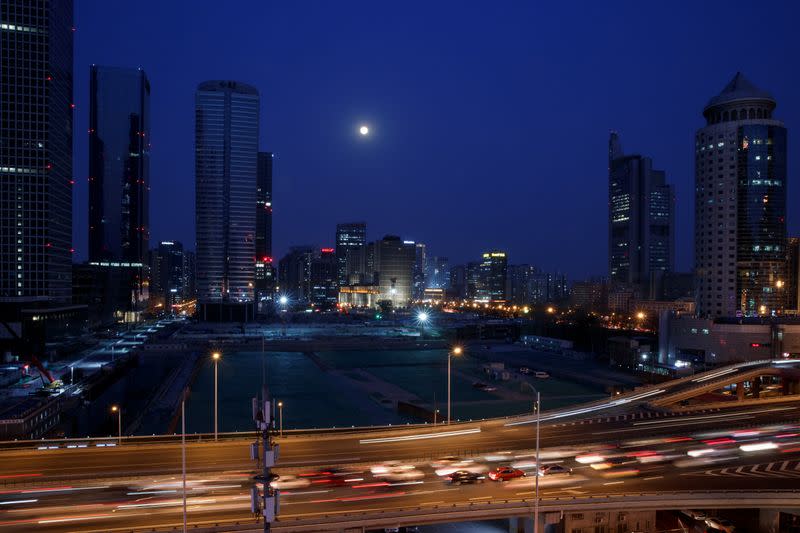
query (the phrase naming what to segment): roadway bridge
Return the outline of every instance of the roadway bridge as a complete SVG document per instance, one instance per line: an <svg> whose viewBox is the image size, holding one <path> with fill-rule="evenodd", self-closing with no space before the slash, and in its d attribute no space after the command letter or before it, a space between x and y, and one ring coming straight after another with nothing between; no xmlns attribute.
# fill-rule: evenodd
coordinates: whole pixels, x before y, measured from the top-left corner
<svg viewBox="0 0 800 533"><path fill-rule="evenodd" d="M754 507L763 508L800 508L800 406L792 396L760 402L730 402L712 410L698 407L663 413L642 407L749 379L759 375L782 375L793 372L796 362L763 361L724 368L633 391L597 402L541 413L542 463L557 462L573 468L573 474L559 479L541 477L541 509L549 513L607 508L637 509ZM347 482L330 486L327 482L283 490L276 531L334 531L528 515L533 501L532 476L506 483L448 486L437 473L436 461L447 455L466 457L486 470L502 463L528 463L536 443L532 415L453 424L286 432L280 442L279 474L287 477L333 469L349 476ZM181 527L180 473L182 449L177 436L117 438L6 443L0 454L0 530L73 531L168 530ZM190 523L196 528L253 529L248 492L256 465L250 460L248 446L255 434L224 434L216 443L210 435L195 436L187 442L188 504ZM633 457L664 457L664 461L637 463L626 471L613 464L607 472L576 461L580 454L628 456ZM403 481L389 481L371 472L371 466L399 460L416 475Z"/></svg>

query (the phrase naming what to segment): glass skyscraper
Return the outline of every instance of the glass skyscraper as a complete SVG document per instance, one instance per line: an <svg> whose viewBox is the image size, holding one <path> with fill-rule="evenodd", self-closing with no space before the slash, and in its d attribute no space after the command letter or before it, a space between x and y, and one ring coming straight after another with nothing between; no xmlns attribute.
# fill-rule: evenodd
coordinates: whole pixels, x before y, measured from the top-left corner
<svg viewBox="0 0 800 533"><path fill-rule="evenodd" d="M120 318L142 311L147 301L146 271L149 237L150 84L143 69L99 66L92 65L90 71L89 141L89 260L104 280L107 292L104 304L108 312Z"/></svg>
<svg viewBox="0 0 800 533"><path fill-rule="evenodd" d="M335 249L337 264L337 276L339 286L344 286L348 284L350 275L365 275L366 271L364 260L360 257L356 258L357 253L362 255L365 253L366 239L366 223L362 222L354 222L352 223L343 223L337 224ZM348 269L348 256L352 256L350 262L351 267ZM362 259L359 261L355 259Z"/></svg>
<svg viewBox="0 0 800 533"><path fill-rule="evenodd" d="M612 282L627 284L638 289L641 297L655 297L655 291L649 291L649 286L659 284L663 273L674 271L674 193L672 185L666 183L665 172L654 169L650 158L639 155L623 155L617 132L611 132L609 142L609 276Z"/></svg>
<svg viewBox="0 0 800 533"><path fill-rule="evenodd" d="M707 125L697 131L695 155L696 180L695 211L695 268L698 287L697 300L697 313L702 316L767 315L782 312L786 301L786 189L787 183L786 130L782 123L771 116L777 104L772 96L755 86L738 72L720 94L710 99L703 112Z"/></svg>
<svg viewBox="0 0 800 533"><path fill-rule="evenodd" d="M254 298L254 282L256 226L258 143L259 133L259 94L255 88L235 81L207 81L198 86L195 101L196 242L196 274L198 298L203 318L203 305L207 304L252 302Z"/></svg>
<svg viewBox="0 0 800 533"><path fill-rule="evenodd" d="M257 192L256 215L255 264L255 287L260 297L270 297L274 289L273 260L272 253L272 186L273 154L269 152L259 152L257 162Z"/></svg>
<svg viewBox="0 0 800 533"><path fill-rule="evenodd" d="M13 305L47 301L58 304L70 303L72 278L72 199L73 27L73 2L69 0L44 0L4 1L0 5L0 55L0 100L2 104L0 115L0 268L0 300Z"/></svg>

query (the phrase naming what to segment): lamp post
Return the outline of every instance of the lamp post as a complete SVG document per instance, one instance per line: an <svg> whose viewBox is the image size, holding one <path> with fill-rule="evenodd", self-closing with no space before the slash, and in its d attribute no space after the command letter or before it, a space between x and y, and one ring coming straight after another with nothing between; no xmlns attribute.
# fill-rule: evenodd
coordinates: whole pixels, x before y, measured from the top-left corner
<svg viewBox="0 0 800 533"><path fill-rule="evenodd" d="M118 405L114 405L110 408L112 412L117 414L118 422L118 441L120 445L121 443L122 434L121 413L121 407L117 406Z"/></svg>
<svg viewBox="0 0 800 533"><path fill-rule="evenodd" d="M451 422L451 360L453 355L459 356L463 353L463 349L459 346L455 346L452 350L448 352L448 357L447 361L448 365L447 372L448 377L447 382L447 424L449 425Z"/></svg>
<svg viewBox="0 0 800 533"><path fill-rule="evenodd" d="M212 355L212 359L214 362L214 438L216 442L218 439L218 363L221 358L221 352L213 352Z"/></svg>
<svg viewBox="0 0 800 533"><path fill-rule="evenodd" d="M282 437L283 423L283 402L279 401L277 405L278 405L279 411L279 437L283 438Z"/></svg>
<svg viewBox="0 0 800 533"><path fill-rule="evenodd" d="M534 517L534 533L538 533L539 501L539 487L540 465L540 414L541 408L540 397L540 393L533 385L526 381L522 381L523 385L526 385L532 389L536 394L536 400L534 404L534 411L536 415L536 443L535 462L536 466L535 479L535 494Z"/></svg>

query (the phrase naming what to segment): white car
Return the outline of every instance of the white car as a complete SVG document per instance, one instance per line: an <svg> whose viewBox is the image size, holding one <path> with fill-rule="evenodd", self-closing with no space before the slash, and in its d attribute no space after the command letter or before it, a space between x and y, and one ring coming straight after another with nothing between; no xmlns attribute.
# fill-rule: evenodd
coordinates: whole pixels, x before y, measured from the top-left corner
<svg viewBox="0 0 800 533"><path fill-rule="evenodd" d="M277 490L282 490L304 488L308 487L310 484L310 480L306 478L301 478L294 475L282 475L270 482L270 487Z"/></svg>
<svg viewBox="0 0 800 533"><path fill-rule="evenodd" d="M735 531L735 527L733 523L723 518L715 517L707 517L705 521L706 526L721 532L728 533L732 533Z"/></svg>

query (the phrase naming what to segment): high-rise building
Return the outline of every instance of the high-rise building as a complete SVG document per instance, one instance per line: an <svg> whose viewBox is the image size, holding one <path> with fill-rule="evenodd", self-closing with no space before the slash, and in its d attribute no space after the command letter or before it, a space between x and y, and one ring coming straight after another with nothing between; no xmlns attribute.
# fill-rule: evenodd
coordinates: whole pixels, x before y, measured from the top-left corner
<svg viewBox="0 0 800 533"><path fill-rule="evenodd" d="M426 244L417 242L415 245L415 257L412 276L412 298L415 300L421 300L424 295L424 290L426 287L427 263L428 265Z"/></svg>
<svg viewBox="0 0 800 533"><path fill-rule="evenodd" d="M103 281L106 288L103 313L104 317L128 321L137 321L147 302L147 263L149 235L150 84L142 68L123 68L92 65L90 71L89 128L89 262Z"/></svg>
<svg viewBox="0 0 800 533"><path fill-rule="evenodd" d="M445 289L449 288L450 276L450 272L448 262L448 258L443 256L433 256L426 261L425 284L426 288L439 289Z"/></svg>
<svg viewBox="0 0 800 533"><path fill-rule="evenodd" d="M505 252L494 250L483 254L483 260L480 264L479 272L480 282L480 286L477 291L476 299L489 302L506 302L507 268L507 256Z"/></svg>
<svg viewBox="0 0 800 533"><path fill-rule="evenodd" d="M697 289L697 315L704 316L767 315L781 312L785 304L786 260L786 191L787 184L786 131L783 123L772 117L777 102L771 95L755 86L738 72L721 92L710 100L702 112L707 124L696 132L695 165L695 266Z"/></svg>
<svg viewBox="0 0 800 533"><path fill-rule="evenodd" d="M412 297L412 286L413 270L416 258L416 244L412 241L404 241L396 236L387 235L382 240L376 241L370 245L371 264L374 272L374 282L378 289L377 302L389 302L392 308L405 308L410 304Z"/></svg>
<svg viewBox="0 0 800 533"><path fill-rule="evenodd" d="M649 294L650 284L657 285L664 273L674 271L674 208L675 200L673 186L666 183L665 172L653 169L651 158L638 155L623 155L617 132L611 132L609 143L609 275L612 282L634 286L643 294Z"/></svg>
<svg viewBox="0 0 800 533"><path fill-rule="evenodd" d="M350 283L350 276L363 276L366 272L366 265L360 260L364 255L364 248L366 245L366 222L353 222L351 223L343 223L337 224L335 249L337 262L337 279L339 286L344 286Z"/></svg>
<svg viewBox="0 0 800 533"><path fill-rule="evenodd" d="M0 178L0 297L9 310L47 303L66 304L71 302L72 271L72 218L73 40L73 2L69 0L29 0L0 2L0 52L2 59L0 70Z"/></svg>
<svg viewBox="0 0 800 533"><path fill-rule="evenodd" d="M200 318L206 320L246 320L252 318L254 297L256 220L257 188L259 121L259 94L255 88L235 81L208 81L199 84L195 98L196 241L196 275Z"/></svg>
<svg viewBox="0 0 800 533"><path fill-rule="evenodd" d="M466 281L466 299L473 300L477 299L479 294L482 290L483 286L481 272L481 262L468 262L465 267Z"/></svg>
<svg viewBox="0 0 800 533"><path fill-rule="evenodd" d="M467 298L467 273L465 265L455 265L450 268L449 279L449 284L450 288L449 292L454 298L463 299Z"/></svg>
<svg viewBox="0 0 800 533"><path fill-rule="evenodd" d="M257 160L257 192L256 215L255 262L255 286L257 299L271 299L274 291L274 275L272 251L272 186L273 154L269 152L259 152Z"/></svg>
<svg viewBox="0 0 800 533"><path fill-rule="evenodd" d="M315 247L309 246L293 246L285 256L280 259L278 266L278 276L280 293L294 301L307 301L311 292L311 263L315 249Z"/></svg>
<svg viewBox="0 0 800 533"><path fill-rule="evenodd" d="M311 258L310 271L310 290L309 299L314 306L330 309L335 306L338 300L338 282L338 264L334 248L321 248L318 253L313 254Z"/></svg>
<svg viewBox="0 0 800 533"><path fill-rule="evenodd" d="M157 303L154 307L172 313L177 305L192 299L190 280L191 276L189 270L191 261L186 257L189 252L185 251L182 244L176 241L161 241L158 248L151 250L151 267L150 298Z"/></svg>

